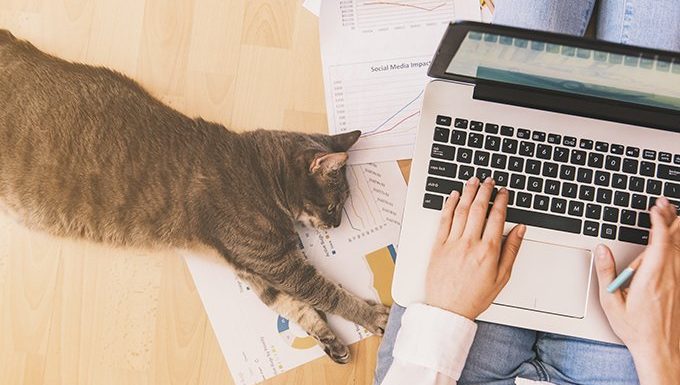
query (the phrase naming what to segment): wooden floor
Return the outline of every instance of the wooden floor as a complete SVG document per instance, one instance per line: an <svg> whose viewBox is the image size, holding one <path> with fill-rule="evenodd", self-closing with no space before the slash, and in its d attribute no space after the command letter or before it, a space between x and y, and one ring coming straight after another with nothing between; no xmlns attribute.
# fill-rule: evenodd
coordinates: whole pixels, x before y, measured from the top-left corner
<svg viewBox="0 0 680 385"><path fill-rule="evenodd" d="M323 132L327 131L319 50L317 18L302 8L299 0L0 0L0 26L46 51L71 60L111 67L136 79L159 98L187 114L217 121L239 131L260 128ZM0 384L233 384L185 262L172 251L115 250L99 245L53 238L24 229L7 217L0 217ZM358 384L371 384L378 338L372 338L353 347L353 363L341 367L324 358L270 381L266 384Z"/></svg>

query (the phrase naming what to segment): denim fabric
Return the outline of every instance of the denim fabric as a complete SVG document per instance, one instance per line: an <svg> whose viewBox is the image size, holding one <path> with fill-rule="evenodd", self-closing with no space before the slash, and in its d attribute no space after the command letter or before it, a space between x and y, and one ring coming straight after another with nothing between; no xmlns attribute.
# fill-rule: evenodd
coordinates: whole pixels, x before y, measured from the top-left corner
<svg viewBox="0 0 680 385"><path fill-rule="evenodd" d="M536 381L547 381L555 384L630 385L639 384L632 357L624 346L609 344L483 322L478 322L478 329L458 385L510 385L515 383L515 378L520 377ZM378 363L376 368L374 384L380 385L393 361L392 352L395 340L405 308L393 304L387 327L378 354Z"/></svg>

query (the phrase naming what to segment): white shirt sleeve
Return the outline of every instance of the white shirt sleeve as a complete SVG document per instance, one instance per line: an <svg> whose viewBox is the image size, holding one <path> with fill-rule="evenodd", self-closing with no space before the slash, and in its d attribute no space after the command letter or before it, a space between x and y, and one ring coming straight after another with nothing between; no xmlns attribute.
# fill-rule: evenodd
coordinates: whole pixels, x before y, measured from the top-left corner
<svg viewBox="0 0 680 385"><path fill-rule="evenodd" d="M466 318L442 309L422 304L413 304L407 308L403 316L401 326L396 339L393 354L394 360L386 376L381 385L454 385L459 378L464 366L478 326L472 321Z"/></svg>

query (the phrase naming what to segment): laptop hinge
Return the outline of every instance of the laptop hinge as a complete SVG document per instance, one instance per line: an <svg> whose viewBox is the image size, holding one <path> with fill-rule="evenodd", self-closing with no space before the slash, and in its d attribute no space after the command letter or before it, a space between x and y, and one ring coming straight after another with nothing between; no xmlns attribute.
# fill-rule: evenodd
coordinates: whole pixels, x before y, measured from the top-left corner
<svg viewBox="0 0 680 385"><path fill-rule="evenodd" d="M554 91L537 89L521 86L485 81L477 79L473 95L475 99L562 113L647 127L663 129L674 132L680 132L680 112L676 112L628 103L580 95L570 95Z"/></svg>

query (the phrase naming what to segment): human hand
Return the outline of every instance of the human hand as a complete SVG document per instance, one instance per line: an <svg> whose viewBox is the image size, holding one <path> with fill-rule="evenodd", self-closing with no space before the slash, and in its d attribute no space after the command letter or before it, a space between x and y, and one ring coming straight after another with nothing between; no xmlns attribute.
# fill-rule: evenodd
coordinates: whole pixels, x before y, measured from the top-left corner
<svg viewBox="0 0 680 385"><path fill-rule="evenodd" d="M443 208L439 228L432 251L427 275L426 292L426 304L444 309L473 320L486 310L509 280L512 268L526 230L526 226L520 225L514 227L503 244L502 239L508 201L508 191L503 188L498 192L487 222L486 216L494 184L490 177L480 185L478 178L472 178L466 183L461 196L456 190L452 193Z"/></svg>
<svg viewBox="0 0 680 385"><path fill-rule="evenodd" d="M649 244L641 256L641 264L635 273L628 289L620 290L613 293L607 292L606 288L616 275L615 261L611 251L603 245L598 246L595 259L600 291L600 302L613 330L627 346L633 356L641 383L646 384L670 384L680 378L680 219L676 214L676 208L665 198L660 198L650 212L652 225Z"/></svg>

